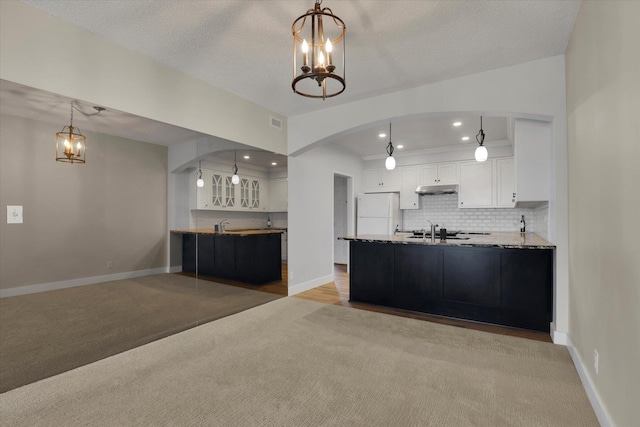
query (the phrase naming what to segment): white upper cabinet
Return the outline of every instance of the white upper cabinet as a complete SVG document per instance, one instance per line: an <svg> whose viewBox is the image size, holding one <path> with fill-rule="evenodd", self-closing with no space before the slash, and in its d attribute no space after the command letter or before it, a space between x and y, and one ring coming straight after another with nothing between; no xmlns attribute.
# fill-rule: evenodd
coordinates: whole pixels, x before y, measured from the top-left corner
<svg viewBox="0 0 640 427"><path fill-rule="evenodd" d="M380 169L368 169L364 170L364 191L368 193L377 192L395 192L400 191L400 178L398 169L388 170L385 167Z"/></svg>
<svg viewBox="0 0 640 427"><path fill-rule="evenodd" d="M213 210L256 211L268 211L269 207L269 180L261 178L241 175L239 184L235 185L232 182L232 173L206 169L201 169L204 183L204 187L196 187L195 192L191 194L195 196L195 203L191 203L192 209ZM191 175L195 186L197 172Z"/></svg>
<svg viewBox="0 0 640 427"><path fill-rule="evenodd" d="M516 204L515 179L514 166L514 158L499 158L495 159L496 179L496 207L510 208L514 208Z"/></svg>
<svg viewBox="0 0 640 427"><path fill-rule="evenodd" d="M286 212L288 209L288 183L287 178L277 178L269 181L269 212Z"/></svg>
<svg viewBox="0 0 640 427"><path fill-rule="evenodd" d="M415 191L418 184L418 167L416 166L399 167L401 189L400 187L400 209L419 209L419 202L418 195Z"/></svg>
<svg viewBox="0 0 640 427"><path fill-rule="evenodd" d="M237 192L235 188L231 183L231 174L206 169L202 169L202 178L204 182L204 187L196 187L196 208L205 210L235 208L237 197Z"/></svg>
<svg viewBox="0 0 640 427"><path fill-rule="evenodd" d="M493 160L488 160L484 162L478 162L474 161L460 162L460 175L458 204L459 208L487 208L494 207L493 197L494 191L494 173Z"/></svg>
<svg viewBox="0 0 640 427"><path fill-rule="evenodd" d="M240 210L259 211L268 211L268 185L264 179L253 177L240 175L239 190L239 206Z"/></svg>
<svg viewBox="0 0 640 427"><path fill-rule="evenodd" d="M420 167L419 185L449 185L458 183L458 163L454 162L449 163L444 163L424 165Z"/></svg>
<svg viewBox="0 0 640 427"><path fill-rule="evenodd" d="M517 119L515 123L514 138L514 147L516 195L516 202L544 202L550 200L551 185L550 176L551 142L551 126L549 122L522 119Z"/></svg>

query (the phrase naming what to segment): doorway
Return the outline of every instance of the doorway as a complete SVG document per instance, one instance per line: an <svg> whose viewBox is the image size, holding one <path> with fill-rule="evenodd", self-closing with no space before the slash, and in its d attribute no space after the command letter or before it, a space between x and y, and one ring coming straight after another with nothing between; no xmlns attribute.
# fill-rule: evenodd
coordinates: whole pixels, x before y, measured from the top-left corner
<svg viewBox="0 0 640 427"><path fill-rule="evenodd" d="M349 249L348 242L337 238L349 235L349 213L351 208L350 204L351 182L351 177L338 174L334 174L334 229L334 264L348 264L349 254Z"/></svg>

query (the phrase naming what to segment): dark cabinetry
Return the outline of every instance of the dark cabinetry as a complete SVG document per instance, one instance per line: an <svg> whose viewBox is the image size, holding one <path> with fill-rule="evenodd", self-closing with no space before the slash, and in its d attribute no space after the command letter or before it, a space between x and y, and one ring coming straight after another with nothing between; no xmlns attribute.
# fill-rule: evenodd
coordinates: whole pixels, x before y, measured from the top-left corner
<svg viewBox="0 0 640 427"><path fill-rule="evenodd" d="M357 252L359 256L351 257L351 281L350 292L351 298L357 301L365 301L377 304L387 304L391 302L392 293L392 289L388 284L393 282L393 273L394 269L393 254L393 249L392 245L371 243L351 242L351 249Z"/></svg>
<svg viewBox="0 0 640 427"><path fill-rule="evenodd" d="M479 247L466 247L431 245L409 245L351 241L350 300L447 316L549 332L549 324L552 319L553 249L514 249Z"/></svg>
<svg viewBox="0 0 640 427"><path fill-rule="evenodd" d="M183 234L183 261L182 270L187 272L256 284L266 283L272 281L281 280L281 263L280 259L281 247L281 235L277 233L270 233L266 234L246 235L220 234Z"/></svg>

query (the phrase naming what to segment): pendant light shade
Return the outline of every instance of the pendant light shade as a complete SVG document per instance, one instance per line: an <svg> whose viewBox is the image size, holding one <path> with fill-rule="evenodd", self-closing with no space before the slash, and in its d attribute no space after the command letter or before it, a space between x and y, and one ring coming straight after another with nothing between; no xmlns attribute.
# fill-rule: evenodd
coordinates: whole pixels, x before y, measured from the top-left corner
<svg viewBox="0 0 640 427"><path fill-rule="evenodd" d="M391 139L391 124L390 122L389 138L389 142L386 148L386 153L387 151L388 156L385 161L385 166L387 170L391 170L395 169L396 164L396 160L393 156L394 148Z"/></svg>
<svg viewBox="0 0 640 427"><path fill-rule="evenodd" d="M395 169L396 163L395 159L391 156L388 156L385 161L385 166L387 170L391 170Z"/></svg>
<svg viewBox="0 0 640 427"><path fill-rule="evenodd" d="M479 145L475 151L475 160L479 162L483 162L487 160L488 156L488 152L485 146L483 145L485 137L485 134L482 127L482 115L481 118L481 128L477 135L476 134L476 139Z"/></svg>
<svg viewBox="0 0 640 427"><path fill-rule="evenodd" d="M476 161L481 162L483 162L487 160L488 156L488 152L485 146L481 145L483 146L478 146L475 151L475 157Z"/></svg>

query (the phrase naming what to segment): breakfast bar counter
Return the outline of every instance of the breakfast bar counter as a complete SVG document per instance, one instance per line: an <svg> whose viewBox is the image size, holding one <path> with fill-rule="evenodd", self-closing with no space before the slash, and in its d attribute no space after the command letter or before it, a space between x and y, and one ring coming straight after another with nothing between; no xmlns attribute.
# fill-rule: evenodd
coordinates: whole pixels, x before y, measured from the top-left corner
<svg viewBox="0 0 640 427"><path fill-rule="evenodd" d="M553 291L553 275L555 246L533 233L494 233L482 235L465 235L461 233L456 236L463 238L443 241L409 235L365 235L342 237L350 242L350 300L463 319L549 332L552 319Z"/></svg>
<svg viewBox="0 0 640 427"><path fill-rule="evenodd" d="M282 228L266 228L264 229L231 229L221 232L209 229L170 230L173 233L182 235L182 271L185 272L226 279L252 284L261 284L282 280L281 253L281 235L287 230Z"/></svg>

